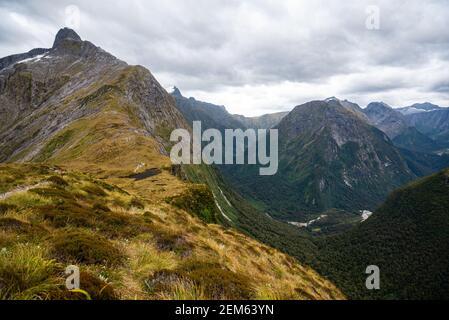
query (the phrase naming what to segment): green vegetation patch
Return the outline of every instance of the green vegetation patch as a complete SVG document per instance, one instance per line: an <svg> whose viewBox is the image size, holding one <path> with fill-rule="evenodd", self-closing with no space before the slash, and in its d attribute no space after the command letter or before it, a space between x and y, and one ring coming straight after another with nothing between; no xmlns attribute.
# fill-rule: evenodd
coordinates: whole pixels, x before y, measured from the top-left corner
<svg viewBox="0 0 449 320"><path fill-rule="evenodd" d="M218 208L216 206L214 197L211 191L208 186L202 185L192 185L187 191L182 194L178 196L167 199L167 202L193 215L198 217L202 220L207 223L217 223Z"/></svg>
<svg viewBox="0 0 449 320"><path fill-rule="evenodd" d="M62 177L58 176L52 176L46 180L52 183L57 186L63 187L68 186L68 184Z"/></svg>
<svg viewBox="0 0 449 320"><path fill-rule="evenodd" d="M60 269L60 265L55 260L51 260L46 257L45 250L38 246L20 244L9 250L0 252L0 299L31 299L36 298L37 293L55 287L55 277Z"/></svg>
<svg viewBox="0 0 449 320"><path fill-rule="evenodd" d="M32 238L44 235L48 232L40 226L21 221L13 218L0 218L0 230L5 231L16 233L17 235L24 236L28 238Z"/></svg>
<svg viewBox="0 0 449 320"><path fill-rule="evenodd" d="M17 206L12 204L2 203L0 203L0 215L2 215L8 212L9 211L13 211L17 210Z"/></svg>
<svg viewBox="0 0 449 320"><path fill-rule="evenodd" d="M75 134L76 133L72 130L68 130L58 134L52 139L47 144L41 151L37 157L34 159L39 162L43 162L51 158L56 152L64 147L72 138Z"/></svg>
<svg viewBox="0 0 449 320"><path fill-rule="evenodd" d="M46 175L50 173L50 171L54 169L47 166L31 164L25 164L27 165L19 164L21 165L13 164L0 164L0 193L4 193L10 191L16 187L24 185L29 185L33 184L37 182L37 176L42 175Z"/></svg>
<svg viewBox="0 0 449 320"><path fill-rule="evenodd" d="M103 197L107 196L107 193L100 187L94 184L90 184L81 188L81 190L85 191L89 196L94 197Z"/></svg>
<svg viewBox="0 0 449 320"><path fill-rule="evenodd" d="M422 300L445 299L449 297L449 247L449 179L444 171L440 173L412 183L392 193L388 199L369 219L350 231L342 235L325 238L318 242L320 251L319 262L313 267L324 275L328 277L352 299L397 299L401 300L414 299ZM366 276L365 271L368 265L377 265L381 271L381 290L366 290L365 284Z"/></svg>
<svg viewBox="0 0 449 320"><path fill-rule="evenodd" d="M80 273L80 290L68 290L64 287L56 288L50 292L47 293L47 299L52 300L118 300L119 298L118 294L115 291L112 286L91 273L82 271Z"/></svg>
<svg viewBox="0 0 449 320"><path fill-rule="evenodd" d="M110 266L114 266L119 265L123 262L125 257L122 254L110 241L99 235L82 231L65 230L58 233L51 238L52 247L52 253L54 257L62 261L70 263L99 264Z"/></svg>

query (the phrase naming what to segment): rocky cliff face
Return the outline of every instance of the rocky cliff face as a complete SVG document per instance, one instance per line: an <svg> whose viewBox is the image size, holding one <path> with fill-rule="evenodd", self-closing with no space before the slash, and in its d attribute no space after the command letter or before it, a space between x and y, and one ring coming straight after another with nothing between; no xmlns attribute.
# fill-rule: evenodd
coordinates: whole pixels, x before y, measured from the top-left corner
<svg viewBox="0 0 449 320"><path fill-rule="evenodd" d="M336 98L329 98L331 99L327 99L329 103L330 100L335 100L338 102L346 109L361 120L366 121L364 122L369 122L369 121L368 117L364 114L363 110L358 104L351 102L347 100L340 100Z"/></svg>

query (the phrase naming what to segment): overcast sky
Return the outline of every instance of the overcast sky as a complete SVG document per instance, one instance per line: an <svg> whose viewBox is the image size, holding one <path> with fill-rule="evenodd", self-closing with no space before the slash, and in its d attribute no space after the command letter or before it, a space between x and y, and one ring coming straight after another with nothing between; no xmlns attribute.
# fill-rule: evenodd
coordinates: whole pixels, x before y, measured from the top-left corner
<svg viewBox="0 0 449 320"><path fill-rule="evenodd" d="M60 27L67 26L74 28L83 39L89 40L130 64L140 64L150 69L164 87L178 86L184 95L225 106L232 113L255 115L291 109L304 102L334 96L356 102L363 107L371 101L383 101L395 107L426 101L449 107L449 0L405 0L401 1L361 0L262 0L258 1L210 0L78 0L28 0L18 1L0 0L0 57L27 51L35 47L51 47L55 34ZM377 20L376 9L372 5L378 6L380 20Z"/></svg>

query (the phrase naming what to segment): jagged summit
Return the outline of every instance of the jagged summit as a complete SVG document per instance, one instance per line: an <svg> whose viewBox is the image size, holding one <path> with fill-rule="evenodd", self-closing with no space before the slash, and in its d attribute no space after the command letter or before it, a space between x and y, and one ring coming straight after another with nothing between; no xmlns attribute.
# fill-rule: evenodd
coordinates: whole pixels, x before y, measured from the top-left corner
<svg viewBox="0 0 449 320"><path fill-rule="evenodd" d="M179 97L182 97L182 94L180 90L175 85L172 90L171 95Z"/></svg>
<svg viewBox="0 0 449 320"><path fill-rule="evenodd" d="M0 59L0 70L10 67L19 62L28 61L29 63L29 59L37 58L50 52L59 50L64 42L68 40L74 41L82 43L82 39L74 30L67 28L61 28L58 32L55 38L54 43L52 48L36 48L29 51L25 53L16 54L5 57ZM92 44L86 42L85 46L83 50L83 54L94 51L96 47ZM77 54L81 54L80 50Z"/></svg>
<svg viewBox="0 0 449 320"><path fill-rule="evenodd" d="M82 41L81 37L72 29L68 28L63 28L59 30L55 38L54 45L53 43L53 48L56 48L62 42L66 40Z"/></svg>
<svg viewBox="0 0 449 320"><path fill-rule="evenodd" d="M329 102L333 101L340 102L341 100L334 96L333 96L331 97L330 97L324 100L325 102Z"/></svg>
<svg viewBox="0 0 449 320"><path fill-rule="evenodd" d="M339 108L347 110L360 119L367 122L368 120L363 111L358 104L352 102L346 99L342 100L334 96L333 96L323 100L319 100L313 101L310 103L305 105L307 105L313 107L320 107L327 106L339 109Z"/></svg>

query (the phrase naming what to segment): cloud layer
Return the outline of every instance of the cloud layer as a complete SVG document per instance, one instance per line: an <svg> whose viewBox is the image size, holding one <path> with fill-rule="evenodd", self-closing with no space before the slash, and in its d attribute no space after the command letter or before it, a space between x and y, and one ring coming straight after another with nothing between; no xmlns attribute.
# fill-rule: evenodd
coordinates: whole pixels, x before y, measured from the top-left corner
<svg viewBox="0 0 449 320"><path fill-rule="evenodd" d="M449 30L446 25L449 20L449 3L445 0L366 1L316 0L269 0L251 1L177 0L157 1L139 0L59 1L43 0L39 1L25 0L20 2L0 0L0 56L27 51L33 47L50 47L55 34L60 27L67 25L76 29L82 38L89 40L131 64L140 64L148 67L166 88L177 85L184 93L213 103L225 105L231 112L249 115L292 109L296 105L310 100L336 96L354 101L363 106L372 101L384 101L394 106L402 106L427 101L449 107ZM378 7L380 15L380 28L374 31L366 27L372 4Z"/></svg>

